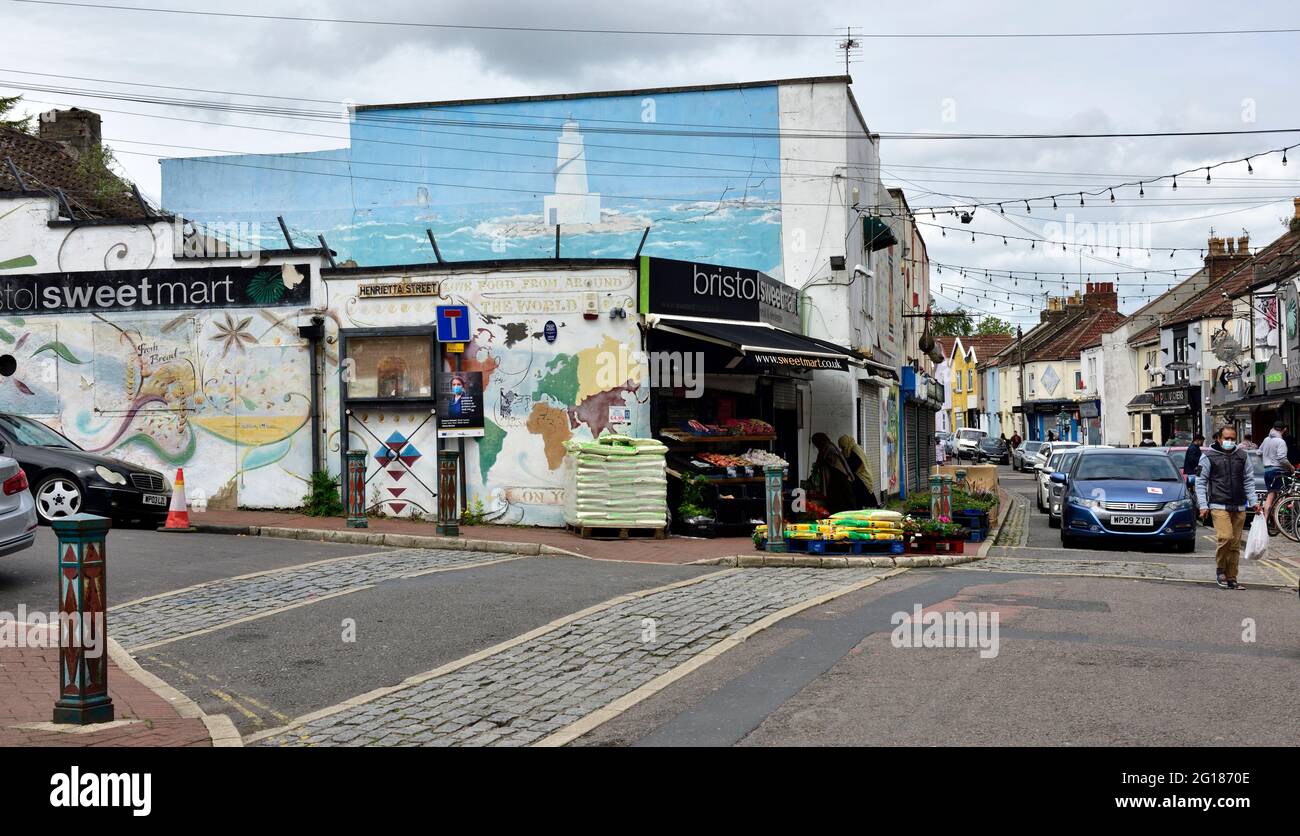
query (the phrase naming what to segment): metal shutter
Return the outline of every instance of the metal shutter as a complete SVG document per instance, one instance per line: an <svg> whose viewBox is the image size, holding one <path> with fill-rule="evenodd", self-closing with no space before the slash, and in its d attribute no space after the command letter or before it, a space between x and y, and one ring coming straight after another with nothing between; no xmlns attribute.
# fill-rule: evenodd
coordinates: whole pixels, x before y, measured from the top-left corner
<svg viewBox="0 0 1300 836"><path fill-rule="evenodd" d="M881 456L881 433L879 387L862 384L860 388L860 403L862 407L860 421L862 445L875 482L875 489L878 496L888 488L884 483Z"/></svg>
<svg viewBox="0 0 1300 836"><path fill-rule="evenodd" d="M911 493L917 490L917 486L920 480L920 461L928 456L933 457L933 452L926 450L922 440L920 421L920 411L916 405L910 402L904 405L904 433L906 440L904 453L905 463L905 482L907 493Z"/></svg>

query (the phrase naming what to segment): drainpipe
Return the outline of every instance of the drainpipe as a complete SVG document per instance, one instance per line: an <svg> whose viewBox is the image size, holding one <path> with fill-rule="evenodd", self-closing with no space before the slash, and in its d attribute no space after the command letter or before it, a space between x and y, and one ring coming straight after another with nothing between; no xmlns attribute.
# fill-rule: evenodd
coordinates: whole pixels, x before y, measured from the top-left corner
<svg viewBox="0 0 1300 836"><path fill-rule="evenodd" d="M324 469L321 458L321 414L320 401L321 397L319 353L320 342L324 335L324 316L313 315L310 325L299 326L299 336L307 339L310 364L310 408L312 472Z"/></svg>

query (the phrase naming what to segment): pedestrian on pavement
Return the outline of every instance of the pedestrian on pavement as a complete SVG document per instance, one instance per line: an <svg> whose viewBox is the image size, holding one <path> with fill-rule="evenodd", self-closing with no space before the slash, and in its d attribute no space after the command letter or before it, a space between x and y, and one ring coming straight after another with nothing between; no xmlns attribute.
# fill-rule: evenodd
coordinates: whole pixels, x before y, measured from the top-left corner
<svg viewBox="0 0 1300 836"><path fill-rule="evenodd" d="M852 472L854 493L858 509L880 507L874 491L874 478L865 452L852 436L845 434L840 437L838 442L840 450Z"/></svg>
<svg viewBox="0 0 1300 836"><path fill-rule="evenodd" d="M1282 476L1295 470L1288 458L1286 437L1288 428L1284 421L1279 420L1275 422L1267 437L1259 448L1265 470L1265 482L1268 493L1264 508L1266 514L1271 507L1281 489Z"/></svg>
<svg viewBox="0 0 1300 836"><path fill-rule="evenodd" d="M1054 432L1049 430L1047 434L1047 441L1052 442L1056 440L1056 436Z"/></svg>
<svg viewBox="0 0 1300 836"><path fill-rule="evenodd" d="M1023 440L1017 430L1013 435L1010 440L1012 449L1018 448L1021 444Z"/></svg>
<svg viewBox="0 0 1300 836"><path fill-rule="evenodd" d="M811 440L819 453L813 466L818 475L822 492L829 512L833 514L841 511L857 509L856 500L852 483L853 476L849 465L840 450L825 433L814 433Z"/></svg>
<svg viewBox="0 0 1300 836"><path fill-rule="evenodd" d="M945 462L945 456L946 452L944 442L941 437L935 436L936 445L935 449L936 459L936 464L942 466Z"/></svg>
<svg viewBox="0 0 1300 836"><path fill-rule="evenodd" d="M1197 433L1193 437L1185 452L1182 470L1190 488L1194 489L1197 471L1202 454L1201 447L1204 441L1202 433Z"/></svg>
<svg viewBox="0 0 1300 836"><path fill-rule="evenodd" d="M1227 589L1242 589L1237 579L1241 548L1241 537L1247 510L1254 508L1257 524L1262 524L1254 494L1254 471L1247 452L1237 444L1236 429L1226 425L1215 432L1215 441L1200 457L1195 488L1201 519L1213 519L1216 536L1216 577L1219 587Z"/></svg>

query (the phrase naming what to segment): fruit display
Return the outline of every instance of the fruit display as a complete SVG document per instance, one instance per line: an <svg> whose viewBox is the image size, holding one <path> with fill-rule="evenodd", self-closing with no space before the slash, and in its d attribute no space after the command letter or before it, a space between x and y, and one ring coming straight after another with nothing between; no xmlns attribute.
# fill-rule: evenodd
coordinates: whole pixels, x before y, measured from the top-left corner
<svg viewBox="0 0 1300 836"><path fill-rule="evenodd" d="M775 430L771 424L758 419L733 419L726 420L725 425L728 432L737 435L773 435Z"/></svg>
<svg viewBox="0 0 1300 836"><path fill-rule="evenodd" d="M750 463L739 456L734 456L728 453L696 453L695 458L704 460L715 467L749 467Z"/></svg>

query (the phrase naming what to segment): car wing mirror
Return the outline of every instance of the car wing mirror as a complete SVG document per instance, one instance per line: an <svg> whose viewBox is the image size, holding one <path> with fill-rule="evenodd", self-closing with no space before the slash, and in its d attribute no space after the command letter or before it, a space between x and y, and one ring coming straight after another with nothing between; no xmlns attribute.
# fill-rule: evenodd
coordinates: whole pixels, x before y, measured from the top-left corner
<svg viewBox="0 0 1300 836"><path fill-rule="evenodd" d="M1067 474L1060 472L1055 472L1050 475L1050 479L1053 483L1065 485L1068 480Z"/></svg>

